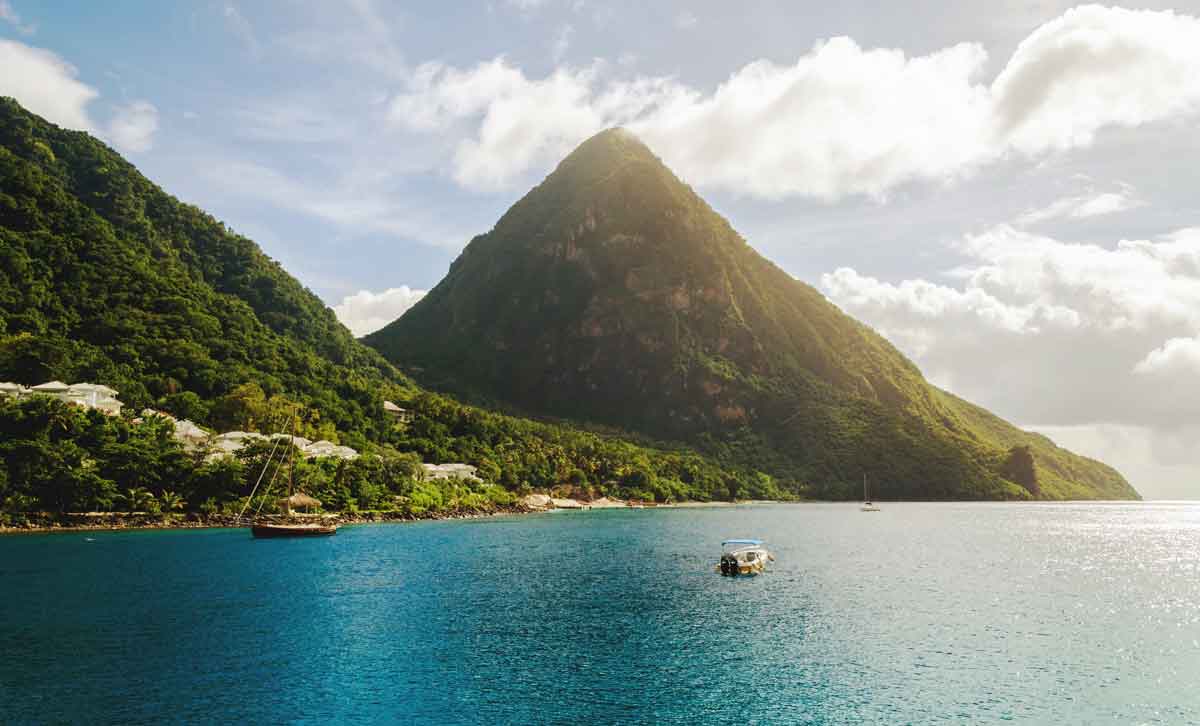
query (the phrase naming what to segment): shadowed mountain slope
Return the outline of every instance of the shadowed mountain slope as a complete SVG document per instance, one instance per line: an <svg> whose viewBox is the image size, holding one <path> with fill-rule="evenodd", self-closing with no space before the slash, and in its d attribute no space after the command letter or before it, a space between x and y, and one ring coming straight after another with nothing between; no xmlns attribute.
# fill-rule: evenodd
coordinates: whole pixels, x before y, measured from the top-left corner
<svg viewBox="0 0 1200 726"><path fill-rule="evenodd" d="M606 424L657 438L690 442L726 461L768 471L799 493L840 499L857 496L865 472L879 497L913 498L1136 497L1134 490L1112 469L1061 450L1035 447L1036 479L1016 475L1011 461L1030 436L930 386L915 365L882 337L755 252L732 227L631 133L615 128L588 139L500 219L493 230L472 240L439 285L402 317L365 340L424 384L539 414Z"/></svg>

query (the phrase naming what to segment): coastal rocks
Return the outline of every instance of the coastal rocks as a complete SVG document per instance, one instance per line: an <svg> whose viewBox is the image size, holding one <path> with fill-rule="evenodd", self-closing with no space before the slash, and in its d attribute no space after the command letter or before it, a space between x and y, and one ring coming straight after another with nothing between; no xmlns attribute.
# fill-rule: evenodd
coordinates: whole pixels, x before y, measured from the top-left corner
<svg viewBox="0 0 1200 726"><path fill-rule="evenodd" d="M594 509L609 508L624 508L628 506L625 501L618 499L606 497L601 497L601 498L594 500L589 503L589 506Z"/></svg>
<svg viewBox="0 0 1200 726"><path fill-rule="evenodd" d="M619 499L604 497L590 501L581 501L573 498L553 497L546 494L528 494L520 500L520 504L531 511L544 511L556 509L572 510L616 508L623 508L629 506L625 501Z"/></svg>
<svg viewBox="0 0 1200 726"><path fill-rule="evenodd" d="M544 510L553 507L551 497L545 494L530 494L520 499L520 504L532 510Z"/></svg>
<svg viewBox="0 0 1200 726"><path fill-rule="evenodd" d="M40 512L25 514L21 522L6 525L0 519L0 534L78 531L108 531L146 529L245 528L246 521L234 515L193 513L169 515L129 512L96 512L60 514ZM382 512L334 513L322 515L323 520L336 522L340 525L382 522L403 522L433 520L459 520L529 513L536 510L518 505L501 505L479 509L465 507L417 512L393 511Z"/></svg>
<svg viewBox="0 0 1200 726"><path fill-rule="evenodd" d="M588 508L587 504L571 498L558 498L543 494L530 494L521 499L520 503L524 506L532 510L539 511L558 509L583 509Z"/></svg>

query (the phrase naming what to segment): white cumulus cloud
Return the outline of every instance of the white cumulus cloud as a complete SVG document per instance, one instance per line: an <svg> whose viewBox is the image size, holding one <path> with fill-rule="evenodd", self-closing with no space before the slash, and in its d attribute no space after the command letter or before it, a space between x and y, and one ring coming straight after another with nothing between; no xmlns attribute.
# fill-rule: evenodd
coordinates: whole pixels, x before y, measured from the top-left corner
<svg viewBox="0 0 1200 726"><path fill-rule="evenodd" d="M553 163L585 137L604 127L613 119L627 121L661 97L663 82L619 85L598 96L592 92L600 68L560 69L544 79L531 79L501 57L464 71L438 63L426 63L417 68L409 80L409 89L391 100L390 113L394 120L411 131L438 132L456 128L464 132L454 151L453 177L464 186L479 189L503 189L531 167ZM463 129L465 121L477 126L474 133Z"/></svg>
<svg viewBox="0 0 1200 726"><path fill-rule="evenodd" d="M1030 210L1018 218L1017 224L1027 226L1054 219L1080 219L1122 212L1144 206L1145 202L1134 196L1131 188L1124 188L1119 191L1111 192L1093 193L1059 199L1044 207Z"/></svg>
<svg viewBox="0 0 1200 726"><path fill-rule="evenodd" d="M1140 374L1162 374L1186 376L1200 376L1200 337L1181 338L1169 339L1160 347L1148 353L1134 368L1134 372Z"/></svg>
<svg viewBox="0 0 1200 726"><path fill-rule="evenodd" d="M1194 112L1200 102L1200 18L1168 11L1139 11L1090 5L1077 7L1038 28L1022 42L992 86L998 130L1014 148L1029 153L1091 145L1097 131L1108 126L1136 126L1178 114Z"/></svg>
<svg viewBox="0 0 1200 726"><path fill-rule="evenodd" d="M1102 426L1120 432L1139 431L1152 442L1176 441L1184 429L1195 426L1195 411L1200 409L1200 229L1186 229L1149 240L1124 240L1106 244L1068 243L1004 224L956 243L953 248L967 261L946 273L943 283L920 279L888 283L844 267L821 277L821 287L834 303L878 329L915 360L930 379L1017 422L1037 425L1041 430L1093 431ZM1200 461L1193 461L1188 469L1171 475L1200 481ZM1159 453L1176 450L1163 444L1153 449Z"/></svg>
<svg viewBox="0 0 1200 726"><path fill-rule="evenodd" d="M52 52L13 41L0 40L0 68L5 69L0 75L0 94L14 97L27 109L58 125L79 130L94 131L95 127L86 106L100 94L97 90L78 80L76 68Z"/></svg>
<svg viewBox="0 0 1200 726"><path fill-rule="evenodd" d="M117 108L108 128L108 136L119 149L129 152L143 152L152 148L154 136L158 128L158 110L154 105L146 101L136 101Z"/></svg>
<svg viewBox="0 0 1200 726"><path fill-rule="evenodd" d="M343 299L341 303L333 308L338 318L357 338L380 329L398 318L424 296L427 291L412 289L406 285L376 293L366 290L362 290Z"/></svg>
<svg viewBox="0 0 1200 726"><path fill-rule="evenodd" d="M468 188L497 189L523 182L530 171L542 171L586 136L608 126L625 125L637 132L685 178L694 183L767 198L802 196L830 200L854 194L881 198L898 185L912 181L949 182L1013 154L1032 156L1091 145L1102 130L1190 116L1200 105L1200 19L1184 14L1082 5L1035 29L1020 45L990 84L983 76L988 56L982 45L966 42L915 57L896 49L864 48L846 36L821 41L789 65L761 59L742 67L711 91L693 87L674 78L616 78L602 62L586 68L559 67L544 77L532 77L502 57L464 69L431 62L416 68L392 103L392 118L407 129L444 135L454 140L453 177ZM1080 216L1109 212L1124 201L1112 195L1075 208Z"/></svg>
<svg viewBox="0 0 1200 726"><path fill-rule="evenodd" d="M85 131L109 140L122 151L131 152L145 151L151 148L153 137L158 127L158 111L152 103L140 100L116 107L109 124L99 124L92 118L89 107L100 95L99 91L78 79L77 69L55 53L14 41L0 40L0 89L0 95L12 96L26 109L61 127Z"/></svg>

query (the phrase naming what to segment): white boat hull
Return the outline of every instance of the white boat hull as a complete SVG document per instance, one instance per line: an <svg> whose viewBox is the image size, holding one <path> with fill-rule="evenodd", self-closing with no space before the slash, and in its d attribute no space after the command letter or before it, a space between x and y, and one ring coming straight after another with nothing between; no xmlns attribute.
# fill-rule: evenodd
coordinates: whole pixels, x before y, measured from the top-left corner
<svg viewBox="0 0 1200 726"><path fill-rule="evenodd" d="M774 560L774 556L764 547L748 547L725 553L715 570L725 576L754 576L765 572L767 563Z"/></svg>

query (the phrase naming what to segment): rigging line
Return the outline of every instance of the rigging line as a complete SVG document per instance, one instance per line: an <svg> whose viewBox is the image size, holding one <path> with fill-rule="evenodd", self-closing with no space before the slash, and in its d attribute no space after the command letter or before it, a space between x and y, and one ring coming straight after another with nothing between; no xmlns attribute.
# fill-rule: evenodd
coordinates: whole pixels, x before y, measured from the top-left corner
<svg viewBox="0 0 1200 726"><path fill-rule="evenodd" d="M280 462L276 467L275 471L264 492L264 494L255 513L255 517L259 516L263 507L267 501L267 496L278 474L283 462L283 456L281 451ZM295 413L290 423L294 429L288 439L289 457L294 457L295 450L294 445L294 439ZM282 442L284 438L280 437L276 439L277 444ZM291 460L289 460L289 466L292 465ZM290 476L293 474L290 469ZM268 459L268 466L270 459ZM274 447L272 453L273 456ZM265 466L264 473L265 475Z"/></svg>
<svg viewBox="0 0 1200 726"><path fill-rule="evenodd" d="M264 492L264 494L260 501L259 505L255 512L256 518L260 513L267 500L267 496L274 481L277 477L282 464L282 453L281 455L281 460L279 465L277 465L275 471Z"/></svg>
<svg viewBox="0 0 1200 726"><path fill-rule="evenodd" d="M238 516L239 520L243 517L246 510L253 500L255 494L274 456L275 451L278 446L278 438L274 444L261 472L247 500Z"/></svg>
<svg viewBox="0 0 1200 726"><path fill-rule="evenodd" d="M272 459L281 439L276 438L267 460L245 504L238 517L240 520L252 501L255 493Z"/></svg>

